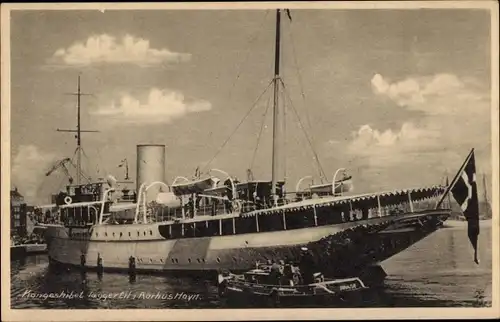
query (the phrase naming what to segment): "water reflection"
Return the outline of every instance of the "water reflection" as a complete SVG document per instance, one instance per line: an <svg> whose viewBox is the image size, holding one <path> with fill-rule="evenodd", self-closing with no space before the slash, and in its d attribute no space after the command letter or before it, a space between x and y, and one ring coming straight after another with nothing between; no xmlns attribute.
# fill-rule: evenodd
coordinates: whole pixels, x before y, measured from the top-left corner
<svg viewBox="0 0 500 322"><path fill-rule="evenodd" d="M203 308L234 307L234 305L218 299L216 286L213 280L183 277L138 275L132 278L125 274L99 274L92 272L83 273L78 270L56 271L48 267L48 257L39 255L11 262L11 302L13 308L117 308ZM383 287L371 290L356 302L329 303L330 307L432 307L459 306L478 307L491 306L491 229L482 229L479 241L479 249L481 262L479 266L473 263L473 253L463 228L446 228L437 232L383 263L383 267L389 275ZM52 298L40 296L43 294L52 294ZM304 307L319 306L303 303Z"/></svg>

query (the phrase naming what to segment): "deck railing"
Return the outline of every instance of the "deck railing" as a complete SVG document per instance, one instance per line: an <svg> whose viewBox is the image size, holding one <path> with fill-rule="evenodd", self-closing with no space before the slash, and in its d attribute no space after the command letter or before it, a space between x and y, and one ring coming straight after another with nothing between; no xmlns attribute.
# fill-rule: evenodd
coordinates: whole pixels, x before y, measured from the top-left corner
<svg viewBox="0 0 500 322"><path fill-rule="evenodd" d="M258 210L265 210L275 207L271 199L261 198L256 198L253 200L244 200L240 199L231 201L218 199L218 201L205 197L195 202L191 200L180 207L174 208L170 208L160 205L154 209L150 209L147 214L148 220L155 221L163 221L186 218L192 218L196 216L209 216L234 213L246 213ZM387 204L387 199L379 198L374 199L367 198L366 203L362 202L348 202L349 206L345 205L348 209L342 210L345 216L349 216L351 219L358 218L366 218L381 217L414 212L426 209L432 208L434 201L438 196L430 197L423 200L412 200L410 192L406 197L403 193L398 203ZM312 196L297 195L295 192L288 192L281 197L278 201L278 206L286 205L292 202L299 202L305 200L312 199ZM323 196L319 196L318 201L323 197L332 197L330 193Z"/></svg>

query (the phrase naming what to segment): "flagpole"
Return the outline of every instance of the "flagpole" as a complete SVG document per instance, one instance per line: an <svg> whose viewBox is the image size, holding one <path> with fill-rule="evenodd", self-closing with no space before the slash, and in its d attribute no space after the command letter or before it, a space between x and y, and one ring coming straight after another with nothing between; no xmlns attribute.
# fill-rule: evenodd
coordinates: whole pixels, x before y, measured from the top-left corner
<svg viewBox="0 0 500 322"><path fill-rule="evenodd" d="M451 198L449 193L448 192L447 196L449 208L451 209ZM446 185L449 186L449 179L447 174L446 179Z"/></svg>
<svg viewBox="0 0 500 322"><path fill-rule="evenodd" d="M455 176L451 183L452 184L449 184L445 192L441 197L441 198L434 209L438 209L441 205L445 198L448 194L452 188L455 184L472 155L474 151L474 148L472 148L469 154L466 158L460 169Z"/></svg>

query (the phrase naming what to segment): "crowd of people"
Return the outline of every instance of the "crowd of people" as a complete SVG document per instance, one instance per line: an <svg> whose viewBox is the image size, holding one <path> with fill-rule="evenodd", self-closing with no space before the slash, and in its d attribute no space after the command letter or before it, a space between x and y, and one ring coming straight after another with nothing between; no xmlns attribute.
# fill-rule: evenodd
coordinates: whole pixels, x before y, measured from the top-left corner
<svg viewBox="0 0 500 322"><path fill-rule="evenodd" d="M269 268L269 279L267 283L275 285L288 285L292 286L301 285L308 285L316 282L315 274L319 272L317 264L312 254L308 248L302 246L299 262L286 262L283 260L274 261L272 260L268 260L267 265Z"/></svg>
<svg viewBox="0 0 500 322"><path fill-rule="evenodd" d="M11 246L16 246L26 244L41 244L45 243L44 238L41 236L37 234L30 234L32 235L24 236L16 236L18 235L11 236L10 240L11 242Z"/></svg>

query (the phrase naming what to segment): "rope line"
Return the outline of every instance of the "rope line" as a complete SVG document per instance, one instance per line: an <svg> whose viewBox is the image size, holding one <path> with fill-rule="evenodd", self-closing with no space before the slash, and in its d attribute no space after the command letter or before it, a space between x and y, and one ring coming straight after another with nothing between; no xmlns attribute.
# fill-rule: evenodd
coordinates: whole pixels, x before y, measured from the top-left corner
<svg viewBox="0 0 500 322"><path fill-rule="evenodd" d="M287 130L286 123L287 125L286 115L287 117L286 109L287 109L286 105L286 101L287 100L283 99L283 140L284 150L283 160L284 176L284 181L286 181L287 177L287 162L286 164L287 158ZM286 95L285 94L284 90L281 91L282 97Z"/></svg>
<svg viewBox="0 0 500 322"><path fill-rule="evenodd" d="M306 105L305 95L304 88L302 78L297 58L296 52L293 35L292 29L292 25L291 20L289 23L290 27L288 30L289 35L291 40L292 50L292 54L294 61L296 71L302 98L303 100L304 108ZM306 109L306 119L310 130L311 129L312 129L310 118L307 107Z"/></svg>
<svg viewBox="0 0 500 322"><path fill-rule="evenodd" d="M90 177L86 172L81 169L81 173L82 177L88 181L90 184ZM81 146L80 148L81 150L88 163L90 164L90 160L85 151Z"/></svg>
<svg viewBox="0 0 500 322"><path fill-rule="evenodd" d="M219 154L222 150L239 128L254 109L261 98L269 89L271 84L273 83L273 79L267 86L265 89L258 97L236 127L231 133L221 146L219 148L215 154L202 169L200 172L203 173L207 168Z"/></svg>
<svg viewBox="0 0 500 322"><path fill-rule="evenodd" d="M320 179L322 180L326 180L326 176L323 169L318 156L316 152L312 142L309 137L305 129L292 101L285 85L283 81L281 80L282 85L284 91L290 102L290 106L291 106L298 120L301 130L303 131L306 138L313 153L316 162L318 166L319 170Z"/></svg>
<svg viewBox="0 0 500 322"><path fill-rule="evenodd" d="M248 50L253 43L255 41L256 41L262 32L264 24L269 13L269 10L266 10L266 13L260 26L258 31L254 36L254 37L249 40L247 49L247 53L243 62L240 66L245 65L247 62L251 52L252 51ZM233 93L234 88L240 77L242 73L243 68L239 68L238 71L236 78L232 85L230 89L228 100L229 101L231 100Z"/></svg>
<svg viewBox="0 0 500 322"><path fill-rule="evenodd" d="M260 142L260 141L263 131L265 125L265 121L269 108L271 104L270 103L271 99L271 95L269 95L266 108L264 114L263 112L260 130L258 135L256 144L251 161L249 169L252 170L253 170L253 168L257 152Z"/></svg>
<svg viewBox="0 0 500 322"><path fill-rule="evenodd" d="M104 164L101 153L100 154L100 149L98 148L96 148L96 150L99 160L101 164ZM101 174L100 171L99 164L96 165L97 175L99 176ZM107 169L103 165L103 169L101 169L105 172L103 173L108 173Z"/></svg>

